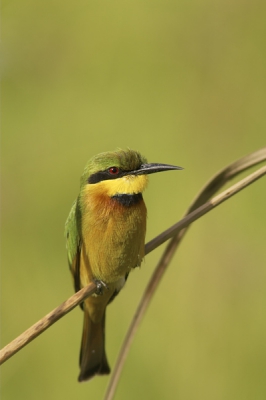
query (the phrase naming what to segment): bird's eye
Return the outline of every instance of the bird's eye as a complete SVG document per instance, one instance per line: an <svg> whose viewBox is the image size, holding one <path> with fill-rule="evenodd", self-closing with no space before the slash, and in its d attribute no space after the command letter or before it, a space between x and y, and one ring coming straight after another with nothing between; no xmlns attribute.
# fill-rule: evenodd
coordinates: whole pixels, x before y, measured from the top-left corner
<svg viewBox="0 0 266 400"><path fill-rule="evenodd" d="M117 175L119 172L119 168L115 167L110 167L108 170L108 172L112 175Z"/></svg>

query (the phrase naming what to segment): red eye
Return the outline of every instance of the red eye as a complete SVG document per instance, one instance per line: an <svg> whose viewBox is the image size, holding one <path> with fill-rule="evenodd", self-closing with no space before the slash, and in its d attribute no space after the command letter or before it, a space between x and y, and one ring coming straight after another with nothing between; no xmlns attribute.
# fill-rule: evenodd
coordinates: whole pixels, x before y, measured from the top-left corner
<svg viewBox="0 0 266 400"><path fill-rule="evenodd" d="M112 167L108 169L108 172L113 175L117 175L119 173L119 169L116 167Z"/></svg>

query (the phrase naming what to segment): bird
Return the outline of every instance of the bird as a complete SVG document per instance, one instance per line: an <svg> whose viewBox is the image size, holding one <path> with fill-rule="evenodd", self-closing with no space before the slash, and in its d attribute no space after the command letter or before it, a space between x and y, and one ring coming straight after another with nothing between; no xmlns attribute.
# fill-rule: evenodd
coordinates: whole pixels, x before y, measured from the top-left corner
<svg viewBox="0 0 266 400"><path fill-rule="evenodd" d="M132 268L139 267L144 257L145 249L146 217L147 212L142 194L148 183L148 175L163 171L184 169L178 166L156 163L148 163L146 158L137 151L129 149L124 150L120 149L115 151L100 153L89 160L81 177L79 194L71 209L65 225L65 232L68 263L73 279L74 287L76 292L92 282L99 283L103 289L84 300L81 306L84 314L83 329L79 361L80 371L78 382L86 381L97 375L110 374L110 369L105 350L105 320L106 308L121 290L125 283Z"/></svg>

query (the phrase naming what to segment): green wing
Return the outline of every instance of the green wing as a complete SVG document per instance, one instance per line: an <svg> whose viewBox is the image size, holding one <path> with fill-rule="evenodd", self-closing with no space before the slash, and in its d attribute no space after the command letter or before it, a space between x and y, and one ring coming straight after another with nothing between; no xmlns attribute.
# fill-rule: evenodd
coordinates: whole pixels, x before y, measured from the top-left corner
<svg viewBox="0 0 266 400"><path fill-rule="evenodd" d="M76 200L73 205L70 212L65 225L65 231L67 254L69 266L72 273L74 280L75 289L77 292L80 288L80 283L79 270L80 248L81 240L80 236L79 223L80 220L79 215L79 210L77 200Z"/></svg>

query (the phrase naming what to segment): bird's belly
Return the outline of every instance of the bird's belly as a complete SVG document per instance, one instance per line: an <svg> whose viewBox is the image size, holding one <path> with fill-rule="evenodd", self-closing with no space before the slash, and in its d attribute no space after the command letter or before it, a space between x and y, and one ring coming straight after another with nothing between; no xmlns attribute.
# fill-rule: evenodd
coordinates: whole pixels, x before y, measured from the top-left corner
<svg viewBox="0 0 266 400"><path fill-rule="evenodd" d="M100 219L94 222L84 238L85 246L92 274L94 279L99 279L108 284L115 283L119 284L129 271L140 264L144 256L144 251L146 224L146 208L144 202L140 204L126 208L119 205L109 214L107 218Z"/></svg>

